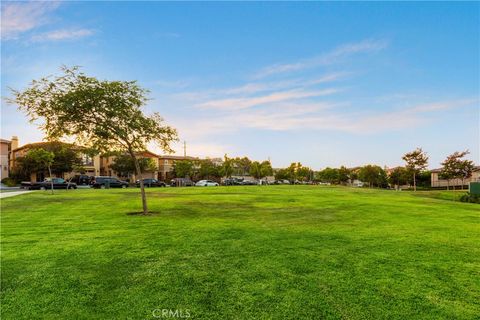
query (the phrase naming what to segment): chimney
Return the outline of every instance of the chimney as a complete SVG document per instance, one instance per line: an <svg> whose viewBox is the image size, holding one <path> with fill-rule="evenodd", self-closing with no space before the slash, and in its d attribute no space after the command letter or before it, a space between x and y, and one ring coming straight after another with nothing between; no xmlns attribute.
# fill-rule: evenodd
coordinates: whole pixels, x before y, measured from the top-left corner
<svg viewBox="0 0 480 320"><path fill-rule="evenodd" d="M11 141L11 150L14 150L18 148L19 146L18 137L16 136L12 136Z"/></svg>

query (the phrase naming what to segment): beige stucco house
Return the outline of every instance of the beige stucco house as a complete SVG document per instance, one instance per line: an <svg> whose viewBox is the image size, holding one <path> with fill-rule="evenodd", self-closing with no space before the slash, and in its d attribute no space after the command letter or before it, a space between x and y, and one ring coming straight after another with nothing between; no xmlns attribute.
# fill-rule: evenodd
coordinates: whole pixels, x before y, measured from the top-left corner
<svg viewBox="0 0 480 320"><path fill-rule="evenodd" d="M47 147L51 142L40 142L27 144L20 147L18 147L18 137L12 137L11 149L8 156L9 170L11 171L16 169L17 163L17 159L24 156L33 148ZM93 176L100 174L100 157L96 156L92 157L86 154L81 154L82 163L83 169L82 174ZM81 172L72 172L66 172L62 174L62 178L67 179ZM30 181L36 181L42 178L36 173L32 173L30 177ZM65 144L72 148L82 150L82 147L76 146L72 144Z"/></svg>
<svg viewBox="0 0 480 320"><path fill-rule="evenodd" d="M0 180L9 177L10 167L9 160L9 156L13 145L14 147L18 146L18 138L14 136L11 140L1 139L0 140Z"/></svg>
<svg viewBox="0 0 480 320"><path fill-rule="evenodd" d="M440 176L442 169L433 169L435 170L431 170L431 186L434 187L448 187L446 186L455 187L461 187L462 185L462 180L460 179L452 179L449 181L445 179L441 179ZM468 186L470 182L480 182L480 166L476 166L473 171L471 177L463 181L463 186Z"/></svg>

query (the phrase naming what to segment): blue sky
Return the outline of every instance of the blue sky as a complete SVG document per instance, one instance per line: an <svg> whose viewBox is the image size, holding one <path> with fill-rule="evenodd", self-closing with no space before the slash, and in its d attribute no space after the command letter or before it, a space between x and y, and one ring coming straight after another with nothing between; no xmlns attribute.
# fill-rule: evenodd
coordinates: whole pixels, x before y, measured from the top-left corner
<svg viewBox="0 0 480 320"><path fill-rule="evenodd" d="M480 118L480 3L309 3L213 3L107 2L2 2L1 96L8 96L8 87L24 88L32 79L57 72L60 65L81 65L86 73L107 80L136 80L151 91L151 100L145 111L159 111L169 124L177 128L182 141L187 140L188 154L200 156L246 156L259 160L270 158L275 167L285 166L294 161L319 169L328 166L375 164L393 166L401 164L401 154L420 146L430 155L430 167L436 167L451 152L467 149L471 151L470 158L479 164ZM12 106L2 101L1 138L18 135L22 143L42 140L42 133ZM180 144L174 147L181 154Z"/></svg>

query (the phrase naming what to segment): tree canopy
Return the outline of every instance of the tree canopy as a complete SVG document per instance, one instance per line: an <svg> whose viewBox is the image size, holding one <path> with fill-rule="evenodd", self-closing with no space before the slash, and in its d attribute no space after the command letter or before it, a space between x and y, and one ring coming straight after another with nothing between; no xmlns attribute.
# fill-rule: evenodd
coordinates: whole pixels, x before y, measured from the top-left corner
<svg viewBox="0 0 480 320"><path fill-rule="evenodd" d="M412 171L413 177L414 191L416 191L416 176L419 172L420 170L424 170L428 165L428 159L429 159L427 155L421 148L417 148L416 150L406 153L402 158L406 163L406 168L410 170L411 173Z"/></svg>
<svg viewBox="0 0 480 320"><path fill-rule="evenodd" d="M123 153L121 154L117 154L114 159L112 164L110 164L110 168L116 172L120 176L125 177L135 173L136 170L134 161L130 155ZM140 168L142 172L149 171L154 171L158 169L155 160L151 158L139 158L138 161Z"/></svg>
<svg viewBox="0 0 480 320"><path fill-rule="evenodd" d="M265 161L261 162L255 161L251 163L250 170L250 175L256 179L261 179L268 176L273 175L273 169L272 169L270 161Z"/></svg>
<svg viewBox="0 0 480 320"><path fill-rule="evenodd" d="M38 124L45 134L48 140L59 140L66 137L73 138L81 145L102 152L116 151L127 152L135 162L136 171L139 176L142 172L135 153L146 150L147 143L155 143L166 152L171 152L170 143L178 139L176 129L164 124L163 118L157 113L145 115L142 109L148 100L147 96L148 91L138 85L136 81L115 81L101 80L86 75L80 71L78 67L68 68L62 66L62 74L33 81L28 88L22 91L12 90L13 97L8 99L11 103L16 104L28 117L33 122L40 120ZM144 215L148 212L145 192L142 179L140 183Z"/></svg>
<svg viewBox="0 0 480 320"><path fill-rule="evenodd" d="M447 157L442 163L442 169L440 175L443 179L447 179L449 181L452 179L462 179L462 188L465 179L469 178L472 174L474 168L474 164L472 160L462 159L469 154L468 150L461 152L455 152Z"/></svg>
<svg viewBox="0 0 480 320"><path fill-rule="evenodd" d="M189 160L177 160L179 161L175 161L173 171L175 177L180 178L189 178L193 177L194 173L194 167L195 165L193 161Z"/></svg>
<svg viewBox="0 0 480 320"><path fill-rule="evenodd" d="M360 168L358 176L361 181L366 182L371 186L384 187L387 183L387 177L386 173L380 166L374 165L367 165Z"/></svg>

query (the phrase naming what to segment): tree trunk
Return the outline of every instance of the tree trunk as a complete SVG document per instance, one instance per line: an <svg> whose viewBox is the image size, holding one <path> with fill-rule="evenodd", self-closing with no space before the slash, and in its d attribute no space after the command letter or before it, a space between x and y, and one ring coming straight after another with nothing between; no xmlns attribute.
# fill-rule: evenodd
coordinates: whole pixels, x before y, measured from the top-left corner
<svg viewBox="0 0 480 320"><path fill-rule="evenodd" d="M136 172L136 174L139 178L141 193L143 210L143 214L146 215L148 214L148 210L146 197L143 179L142 180L141 173L141 169L137 158L133 152L130 152L131 156L134 161Z"/></svg>
<svg viewBox="0 0 480 320"><path fill-rule="evenodd" d="M414 188L414 193L416 190L416 173L414 170L413 174L413 178Z"/></svg>
<svg viewBox="0 0 480 320"><path fill-rule="evenodd" d="M53 186L53 180L51 171L51 167L49 165L48 167L49 175L50 179L51 189L51 194L55 193L54 192L53 189L54 191Z"/></svg>

